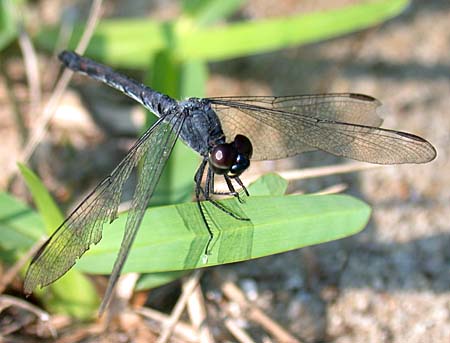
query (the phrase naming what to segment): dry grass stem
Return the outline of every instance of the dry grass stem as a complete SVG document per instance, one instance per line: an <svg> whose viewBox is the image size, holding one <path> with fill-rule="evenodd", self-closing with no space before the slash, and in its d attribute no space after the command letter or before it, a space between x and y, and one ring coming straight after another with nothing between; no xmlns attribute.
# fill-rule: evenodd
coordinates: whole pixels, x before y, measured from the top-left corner
<svg viewBox="0 0 450 343"><path fill-rule="evenodd" d="M183 287L183 291L177 303L176 304L168 321L163 324L162 332L157 342L160 343L166 343L170 337L170 336L184 309L190 296L194 290L198 283L203 272L203 271L197 268L192 274L185 282L185 286Z"/></svg>

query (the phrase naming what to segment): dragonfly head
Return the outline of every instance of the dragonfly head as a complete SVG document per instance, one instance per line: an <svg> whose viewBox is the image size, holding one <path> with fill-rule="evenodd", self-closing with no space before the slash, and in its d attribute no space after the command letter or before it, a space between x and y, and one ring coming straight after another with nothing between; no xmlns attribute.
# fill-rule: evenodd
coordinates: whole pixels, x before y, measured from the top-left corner
<svg viewBox="0 0 450 343"><path fill-rule="evenodd" d="M230 177L239 177L249 166L253 150L251 142L246 136L240 135L236 135L234 140L229 143L218 144L211 149L209 156L209 160L211 167L216 174L222 175L226 174Z"/></svg>

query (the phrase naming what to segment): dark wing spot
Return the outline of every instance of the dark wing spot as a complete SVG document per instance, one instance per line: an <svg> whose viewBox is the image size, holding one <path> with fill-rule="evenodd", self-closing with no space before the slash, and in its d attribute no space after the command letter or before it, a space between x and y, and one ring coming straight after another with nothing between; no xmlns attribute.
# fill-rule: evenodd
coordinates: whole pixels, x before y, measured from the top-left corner
<svg viewBox="0 0 450 343"><path fill-rule="evenodd" d="M377 101L376 99L372 97L367 95L354 93L350 93L349 96L351 98L370 102Z"/></svg>

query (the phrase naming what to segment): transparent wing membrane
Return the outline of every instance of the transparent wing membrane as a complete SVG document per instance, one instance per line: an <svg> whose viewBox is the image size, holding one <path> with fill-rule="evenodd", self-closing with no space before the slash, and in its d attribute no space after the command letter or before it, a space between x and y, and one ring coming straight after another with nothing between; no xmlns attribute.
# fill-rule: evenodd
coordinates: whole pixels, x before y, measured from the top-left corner
<svg viewBox="0 0 450 343"><path fill-rule="evenodd" d="M350 94L333 94L275 97L243 97L209 98L220 119L224 133L230 139L238 134L247 136L253 144L254 150L253 159L258 160L277 159L295 155L307 151L319 149L336 155L367 162L382 164L413 163L423 163L432 160L436 154L435 150L429 142L417 136L403 132L378 128L382 121L377 112L381 105L379 101L368 96L348 93Z"/></svg>

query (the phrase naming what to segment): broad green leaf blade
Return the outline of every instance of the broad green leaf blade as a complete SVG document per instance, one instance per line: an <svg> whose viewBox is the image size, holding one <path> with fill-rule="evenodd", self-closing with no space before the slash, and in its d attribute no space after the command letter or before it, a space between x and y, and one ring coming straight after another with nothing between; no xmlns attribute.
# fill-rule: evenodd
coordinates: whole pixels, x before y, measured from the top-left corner
<svg viewBox="0 0 450 343"><path fill-rule="evenodd" d="M336 37L373 26L393 17L401 12L409 2L405 0L382 0L384 1L365 2L333 10L310 13L289 17L232 24L224 27L211 28L207 30L197 31L190 35L186 35L179 40L175 52L182 60L195 59L202 59L210 61L215 61L271 51L288 47L302 45Z"/></svg>
<svg viewBox="0 0 450 343"><path fill-rule="evenodd" d="M21 173L32 195L34 201L38 210L44 221L45 226L47 234L50 235L62 222L64 218L58 207L46 188L36 174L24 165L19 163L18 166Z"/></svg>
<svg viewBox="0 0 450 343"><path fill-rule="evenodd" d="M265 256L345 237L356 233L363 229L369 218L371 209L364 202L346 195L312 196L297 195L273 197L248 197L244 205L237 205L235 199L223 200L222 204L251 218L251 222L238 221L207 204L208 219L215 231L215 238L212 244L212 253L205 265L202 260L204 249L209 238L199 214L196 203L190 203L149 209L144 219L123 272L151 272L176 271L240 261ZM91 273L106 274L110 272L118 251L125 222L125 216L121 216L104 231L104 238L99 244L86 253L76 266L78 269Z"/></svg>
<svg viewBox="0 0 450 343"><path fill-rule="evenodd" d="M248 190L251 196L262 196L267 195L280 196L285 194L288 185L288 181L277 174L273 173L264 175L259 178L254 182L249 185Z"/></svg>
<svg viewBox="0 0 450 343"><path fill-rule="evenodd" d="M60 279L50 286L49 291L37 291L36 293L42 300L46 307L52 312L66 314L81 319L90 319L95 317L96 311L99 304L99 298L93 285L86 277L76 270L71 270ZM37 208L45 224L46 230L49 235L59 226L64 219L59 209L40 179L29 169L25 165L19 164L20 171L32 195Z"/></svg>

